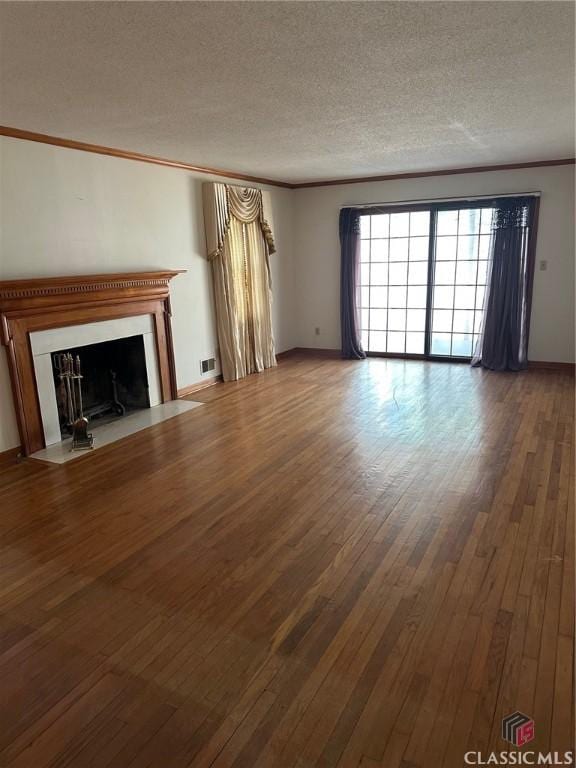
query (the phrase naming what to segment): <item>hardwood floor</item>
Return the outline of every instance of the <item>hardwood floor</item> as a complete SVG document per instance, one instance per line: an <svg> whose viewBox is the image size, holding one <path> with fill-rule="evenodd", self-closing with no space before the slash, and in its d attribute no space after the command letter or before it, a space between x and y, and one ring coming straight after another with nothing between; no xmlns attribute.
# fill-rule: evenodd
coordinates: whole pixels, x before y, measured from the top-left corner
<svg viewBox="0 0 576 768"><path fill-rule="evenodd" d="M512 750L500 737L501 717L518 710L534 718L536 735L530 749L564 751L573 747L574 533L573 378L562 373L491 374L462 365L376 359L351 362L301 356L287 359L275 370L195 394L207 405L61 467L27 461L1 468L0 534L0 765L26 767L239 768L327 766L374 768L461 768L466 751Z"/></svg>

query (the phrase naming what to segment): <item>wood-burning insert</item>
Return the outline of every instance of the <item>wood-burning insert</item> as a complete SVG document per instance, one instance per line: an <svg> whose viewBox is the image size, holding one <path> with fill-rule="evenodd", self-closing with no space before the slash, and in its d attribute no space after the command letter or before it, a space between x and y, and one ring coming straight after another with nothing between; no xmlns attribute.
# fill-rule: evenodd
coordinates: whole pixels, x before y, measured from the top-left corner
<svg viewBox="0 0 576 768"><path fill-rule="evenodd" d="M6 349L23 454L29 455L45 447L43 425L31 341L31 335L44 330L89 324L109 320L147 315L152 318L161 402L177 399L177 392L170 320L169 282L179 271L158 271L152 272L112 274L10 281L0 282L0 328L1 340Z"/></svg>

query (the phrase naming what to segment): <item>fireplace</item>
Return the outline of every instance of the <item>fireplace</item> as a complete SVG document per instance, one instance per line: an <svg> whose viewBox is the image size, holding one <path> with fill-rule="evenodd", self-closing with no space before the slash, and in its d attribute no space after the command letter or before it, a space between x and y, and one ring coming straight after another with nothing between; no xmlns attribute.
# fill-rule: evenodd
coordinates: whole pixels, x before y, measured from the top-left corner
<svg viewBox="0 0 576 768"><path fill-rule="evenodd" d="M89 382L86 378L86 396L91 408L97 408L97 400L110 399L110 370L115 371L118 399L126 410L151 407L177 398L170 320L169 281L179 272L166 271L9 281L0 282L0 339L7 349L10 374L23 453L29 455L62 440L62 420L58 402L59 376L54 371L55 354L67 351L79 354L92 371ZM113 417L110 411L99 416Z"/></svg>
<svg viewBox="0 0 576 768"><path fill-rule="evenodd" d="M62 375L64 370L64 355L71 355L73 359L78 361L82 376L81 383L82 415L87 418L92 428L111 420L121 418L137 410L150 407L149 391L144 340L143 334L76 347L63 349L50 353L60 429L63 437L67 437L71 431L68 413L66 377Z"/></svg>
<svg viewBox="0 0 576 768"><path fill-rule="evenodd" d="M69 433L69 421L63 412L66 407L62 381L58 372L59 362L63 354L70 353L74 359L79 355L82 372L82 403L92 411L86 414L92 426L121 417L137 408L147 408L165 401L162 394L154 324L150 315L141 315L36 331L30 334L29 339L45 447L58 442ZM116 375L112 380L111 371Z"/></svg>

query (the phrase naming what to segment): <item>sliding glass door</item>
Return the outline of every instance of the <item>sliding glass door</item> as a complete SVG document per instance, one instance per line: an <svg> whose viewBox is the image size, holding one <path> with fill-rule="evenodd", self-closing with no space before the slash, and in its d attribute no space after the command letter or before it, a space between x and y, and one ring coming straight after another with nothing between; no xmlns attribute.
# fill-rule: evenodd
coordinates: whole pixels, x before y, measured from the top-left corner
<svg viewBox="0 0 576 768"><path fill-rule="evenodd" d="M361 216L360 308L363 347L368 353L451 358L471 358L480 329L487 273L492 213L492 204L472 206L463 203L372 210Z"/></svg>

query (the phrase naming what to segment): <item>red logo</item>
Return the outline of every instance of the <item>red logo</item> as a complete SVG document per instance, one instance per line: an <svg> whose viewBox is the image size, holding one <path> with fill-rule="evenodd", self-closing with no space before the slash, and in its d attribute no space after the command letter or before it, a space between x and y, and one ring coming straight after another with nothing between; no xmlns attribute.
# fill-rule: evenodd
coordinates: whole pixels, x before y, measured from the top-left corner
<svg viewBox="0 0 576 768"><path fill-rule="evenodd" d="M535 731L534 721L530 718L522 713L518 711L502 719L502 738L517 747L520 747L534 739Z"/></svg>

